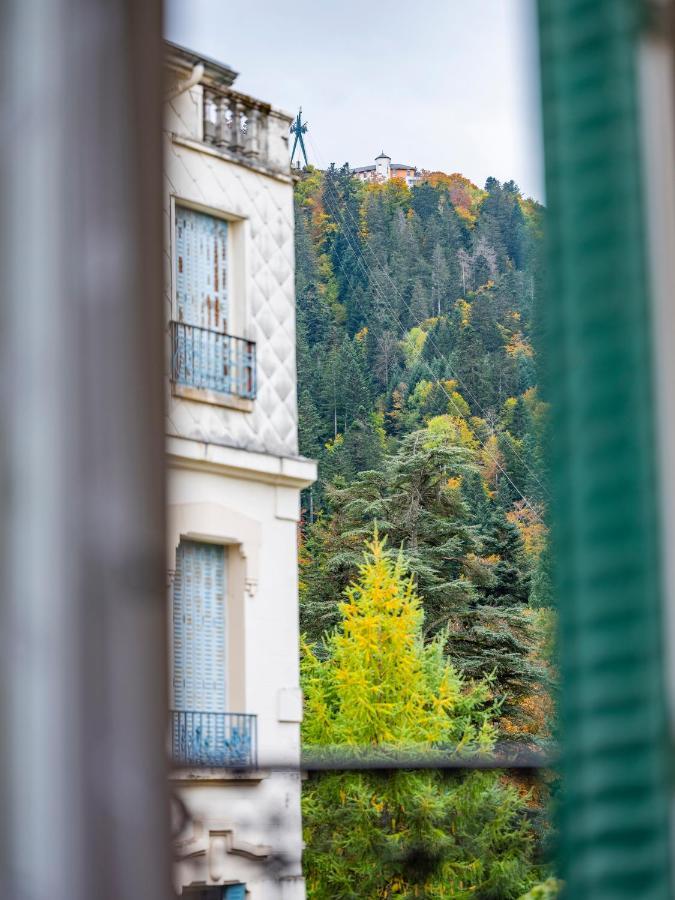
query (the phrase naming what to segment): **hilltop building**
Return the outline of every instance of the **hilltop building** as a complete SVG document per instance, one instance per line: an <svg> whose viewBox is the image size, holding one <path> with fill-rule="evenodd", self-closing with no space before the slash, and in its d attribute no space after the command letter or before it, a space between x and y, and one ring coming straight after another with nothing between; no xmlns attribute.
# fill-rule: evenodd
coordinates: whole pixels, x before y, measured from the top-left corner
<svg viewBox="0 0 675 900"><path fill-rule="evenodd" d="M375 159L375 164L354 168L351 173L364 182L381 183L388 181L393 178L403 179L409 187L420 179L418 169L413 165L398 163L392 163L390 157L382 151Z"/></svg>
<svg viewBox="0 0 675 900"><path fill-rule="evenodd" d="M232 89L237 74L227 67L167 43L168 90L164 123L165 319L167 349L166 408L168 495L170 730L172 793L180 799L179 833L175 837L175 885L178 895L211 900L302 900L300 774L279 769L299 765L302 702L299 685L297 542L300 490L315 481L316 465L298 453L296 388L293 193L288 147L290 115Z"/></svg>

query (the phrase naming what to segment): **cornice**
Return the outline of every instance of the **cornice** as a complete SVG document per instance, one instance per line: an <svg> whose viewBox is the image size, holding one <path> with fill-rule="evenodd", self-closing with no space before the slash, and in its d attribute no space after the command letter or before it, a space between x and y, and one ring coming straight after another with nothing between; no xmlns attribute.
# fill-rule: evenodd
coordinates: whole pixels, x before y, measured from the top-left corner
<svg viewBox="0 0 675 900"><path fill-rule="evenodd" d="M167 460L170 468L175 468L209 472L274 485L302 489L312 484L317 478L317 465L315 461L302 457L285 457L203 442L192 439L168 436L166 446Z"/></svg>

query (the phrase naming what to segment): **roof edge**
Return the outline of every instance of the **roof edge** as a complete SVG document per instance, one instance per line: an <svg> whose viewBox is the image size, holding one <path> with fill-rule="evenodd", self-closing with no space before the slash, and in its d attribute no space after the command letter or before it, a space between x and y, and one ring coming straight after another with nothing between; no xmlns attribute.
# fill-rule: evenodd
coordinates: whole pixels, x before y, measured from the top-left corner
<svg viewBox="0 0 675 900"><path fill-rule="evenodd" d="M204 66L204 74L200 82L215 87L230 87L240 74L227 65L202 54L196 52L173 42L165 39L164 44L166 49L165 58L168 64L180 69L190 69L200 63Z"/></svg>

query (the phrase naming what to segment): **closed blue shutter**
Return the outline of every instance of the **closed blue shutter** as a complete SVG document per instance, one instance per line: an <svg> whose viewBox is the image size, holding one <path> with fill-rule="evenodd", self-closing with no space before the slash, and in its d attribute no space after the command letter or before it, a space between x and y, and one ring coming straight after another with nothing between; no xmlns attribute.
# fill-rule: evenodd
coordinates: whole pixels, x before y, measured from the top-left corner
<svg viewBox="0 0 675 900"><path fill-rule="evenodd" d="M224 547L212 544L182 540L177 550L176 571L173 594L173 673L174 709L200 712L224 712L226 707L225 606L226 578Z"/></svg>
<svg viewBox="0 0 675 900"><path fill-rule="evenodd" d="M224 392L231 392L232 362L229 343L219 336L228 332L229 308L227 286L227 248L228 226L226 221L176 205L175 214L175 237L176 317L178 321L174 341L174 371L177 382Z"/></svg>
<svg viewBox="0 0 675 900"><path fill-rule="evenodd" d="M227 284L227 244L228 226L226 221L176 205L175 214L175 230L176 252L175 264L177 317L179 322L223 332L227 332L229 314Z"/></svg>

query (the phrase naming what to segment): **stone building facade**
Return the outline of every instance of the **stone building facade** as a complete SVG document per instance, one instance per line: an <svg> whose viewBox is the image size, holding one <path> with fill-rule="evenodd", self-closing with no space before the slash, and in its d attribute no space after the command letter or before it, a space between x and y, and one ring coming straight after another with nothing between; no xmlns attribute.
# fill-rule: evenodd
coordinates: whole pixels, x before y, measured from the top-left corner
<svg viewBox="0 0 675 900"><path fill-rule="evenodd" d="M288 146L290 116L232 88L237 74L227 67L167 43L166 60L168 83L165 111L165 287L167 372L166 383L168 484L169 622L171 780L180 820L176 842L175 886L179 894L216 900L301 900L304 896L301 862L300 782L298 774L278 770L299 763L301 707L298 667L297 529L300 490L316 478L315 464L298 454L296 393L293 192Z"/></svg>
<svg viewBox="0 0 675 900"><path fill-rule="evenodd" d="M409 187L419 181L420 175L416 167L410 164L393 163L388 155L381 151L380 155L375 159L374 164L354 168L352 172L359 180L372 183L383 183L393 178L403 179Z"/></svg>

